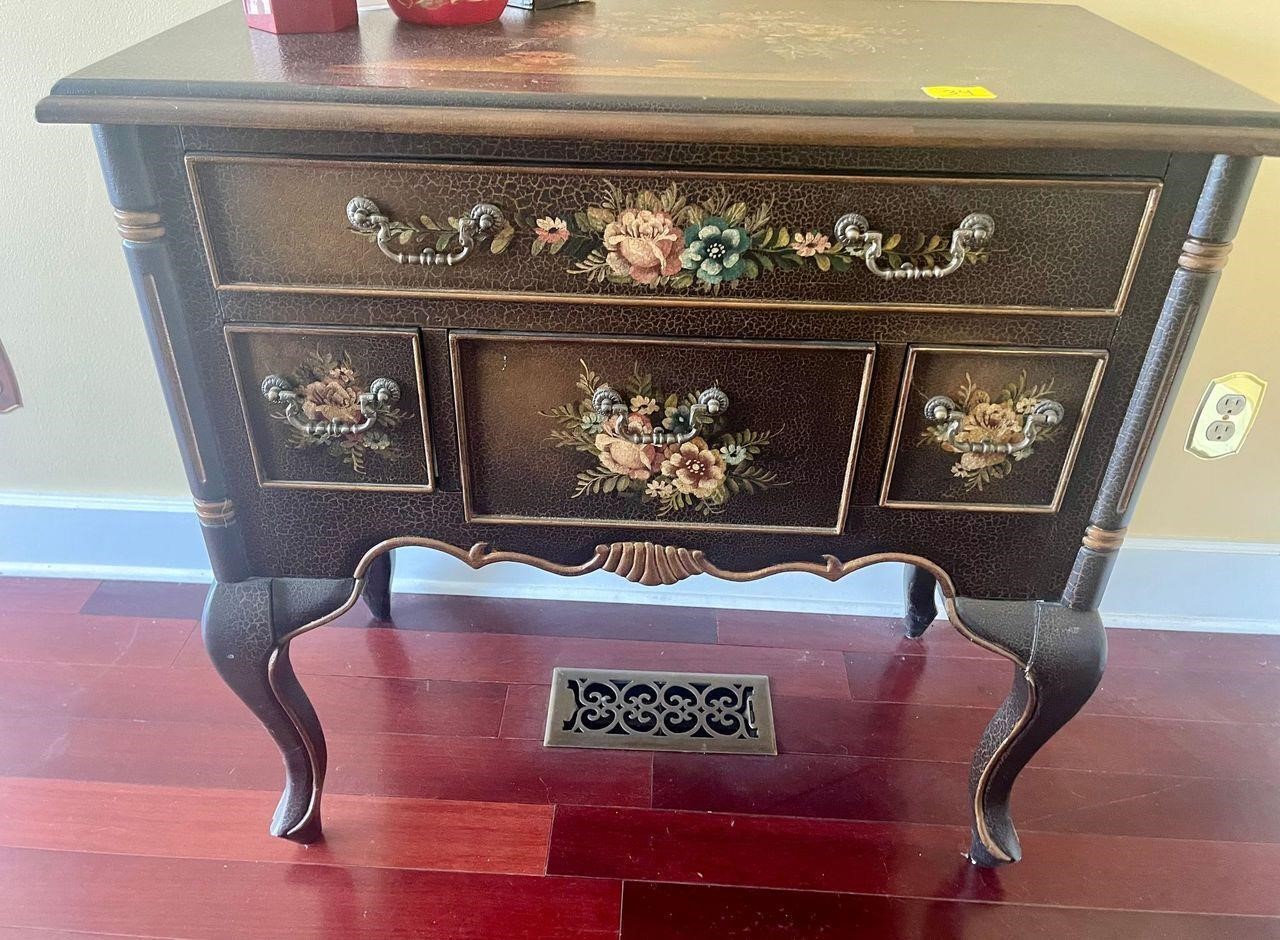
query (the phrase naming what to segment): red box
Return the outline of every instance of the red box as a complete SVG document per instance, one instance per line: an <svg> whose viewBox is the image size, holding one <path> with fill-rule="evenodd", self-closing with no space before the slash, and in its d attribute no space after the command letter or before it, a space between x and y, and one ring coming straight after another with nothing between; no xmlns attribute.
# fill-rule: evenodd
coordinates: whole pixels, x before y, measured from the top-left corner
<svg viewBox="0 0 1280 940"><path fill-rule="evenodd" d="M357 0L243 0L246 20L251 28L277 33L314 33L339 31L355 25L357 21Z"/></svg>

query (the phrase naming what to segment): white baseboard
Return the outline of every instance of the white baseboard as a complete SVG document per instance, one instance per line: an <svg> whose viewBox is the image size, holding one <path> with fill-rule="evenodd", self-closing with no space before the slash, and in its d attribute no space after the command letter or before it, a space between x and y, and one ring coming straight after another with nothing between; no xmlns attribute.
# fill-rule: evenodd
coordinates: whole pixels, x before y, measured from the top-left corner
<svg viewBox="0 0 1280 940"><path fill-rule="evenodd" d="M0 493L0 575L205 582L211 577L198 524L189 501L150 499ZM428 550L403 550L397 554L396 589L406 592L887 616L901 615L901 566L880 564L833 584L806 574L789 573L746 584L730 584L699 576L670 587L646 588L601 572L569 580L517 564L498 564L475 571L450 556ZM1107 626L1222 632L1280 634L1280 545L1271 544L1134 538L1125 542L1102 609Z"/></svg>

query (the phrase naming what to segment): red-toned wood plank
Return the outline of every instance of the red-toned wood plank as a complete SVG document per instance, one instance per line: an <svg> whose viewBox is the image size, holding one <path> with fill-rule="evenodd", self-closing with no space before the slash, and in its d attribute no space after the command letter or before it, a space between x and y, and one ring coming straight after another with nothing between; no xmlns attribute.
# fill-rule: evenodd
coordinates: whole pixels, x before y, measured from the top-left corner
<svg viewBox="0 0 1280 940"><path fill-rule="evenodd" d="M0 661L36 663L78 663L104 666L113 665L167 667L174 661L195 626L194 621L115 616L90 617L77 614L55 613L22 613L0 612Z"/></svg>
<svg viewBox="0 0 1280 940"><path fill-rule="evenodd" d="M960 853L968 844L967 828L628 809L559 806L553 826L549 869L551 873L642 880L804 889L908 897L977 900L1093 908L1274 916L1280 915L1280 895L1273 890L1280 877L1280 844L1217 843L1035 832L1023 834L1024 859L1017 867L999 871L976 869Z"/></svg>
<svg viewBox="0 0 1280 940"><path fill-rule="evenodd" d="M2 577L0 581L0 612L76 613L99 586L99 581L49 578L20 578Z"/></svg>
<svg viewBox="0 0 1280 940"><path fill-rule="evenodd" d="M392 604L393 623L397 628L446 632L515 634L715 644L716 640L715 610L708 608L587 602L574 602L447 595L394 594ZM366 606L359 603L335 622L333 626L362 627L384 627L388 625L373 617Z"/></svg>
<svg viewBox="0 0 1280 940"><path fill-rule="evenodd" d="M553 808L547 805L419 800L334 794L328 799L327 814L333 817L322 842L307 847L267 836L265 824L278 798L278 792L181 788L53 779L0 778L0 846L147 856L523 874L544 874Z"/></svg>
<svg viewBox="0 0 1280 940"><path fill-rule="evenodd" d="M1033 767L1128 774L1272 780L1280 763L1280 734L1272 725L1128 718L1082 714L1070 723L1035 757ZM772 697L779 752L786 754L815 754L908 759L966 764L995 709L819 699L777 695ZM542 739L547 699L547 686L511 686L500 734L505 738Z"/></svg>
<svg viewBox="0 0 1280 940"><path fill-rule="evenodd" d="M968 825L967 768L961 764L816 755L760 757L655 753L653 806L662 808L755 814L957 825ZM1016 821L1021 832L1036 830L1216 841L1280 842L1280 791L1271 780L1229 780L1030 768L1020 776L1016 792Z"/></svg>
<svg viewBox="0 0 1280 940"><path fill-rule="evenodd" d="M300 937L386 938L429 938L433 940L493 940L500 937L566 940L601 940L617 936L621 886L601 879L573 879L344 867L158 858L2 848L0 858L0 919L14 926L195 938L253 937L257 940L295 940Z"/></svg>
<svg viewBox="0 0 1280 940"><path fill-rule="evenodd" d="M1236 672L1280 671L1280 635L1236 634L1134 629L1112 629L1108 631L1109 664L1166 669L1221 670Z"/></svg>
<svg viewBox="0 0 1280 940"><path fill-rule="evenodd" d="M0 714L57 715L73 717L195 722L205 724L257 725L254 716L228 689L211 667L168 670L59 664L0 663ZM327 730L435 734L494 737L498 734L507 688L502 684L346 676L310 676L305 684Z"/></svg>
<svg viewBox="0 0 1280 940"><path fill-rule="evenodd" d="M718 642L732 645L796 648L815 648L911 655L944 655L968 658L984 658L994 655L969 642L945 621L934 622L922 640L912 640L905 637L900 621L894 618L851 615L814 614L726 609L717 611Z"/></svg>
<svg viewBox="0 0 1280 940"><path fill-rule="evenodd" d="M652 755L638 752L610 752L543 748L539 742L394 734L332 733L328 736L330 763L325 789L331 793L500 802L650 805ZM284 782L275 746L260 728L160 722L18 716L0 721L0 776L49 777L188 787L275 790Z"/></svg>
<svg viewBox="0 0 1280 940"><path fill-rule="evenodd" d="M994 655L972 644L946 621L937 621L918 642L904 638L898 620L891 618L735 610L720 610L717 615L719 642L733 645L794 648L816 648L916 656L989 658ZM1108 630L1109 665L1113 667L1271 672L1280 671L1280 635L1233 634L1114 628Z"/></svg>
<svg viewBox="0 0 1280 940"><path fill-rule="evenodd" d="M546 719L549 707L550 685L509 685L499 735L504 738L540 740L544 737Z"/></svg>
<svg viewBox="0 0 1280 940"><path fill-rule="evenodd" d="M38 928L24 928L0 926L0 939L5 940L105 940L137 940L138 934L127 938L122 934L108 934L95 931L73 931L49 930Z"/></svg>
<svg viewBox="0 0 1280 940"><path fill-rule="evenodd" d="M1272 779L1280 762L1280 737L1274 726L1114 717L1081 714L1060 731L1035 758L1035 766L1126 773ZM847 702L774 696L774 710L780 751L792 753L824 753L966 762L994 710L987 709L869 702Z"/></svg>
<svg viewBox="0 0 1280 940"><path fill-rule="evenodd" d="M1100 686L1084 709L1088 714L1242 722L1280 722L1280 672L1234 673L1218 670L1112 667L1107 670ZM861 700L997 708L1010 688L1012 664L995 656L981 661L942 657L854 652L845 654L852 698Z"/></svg>
<svg viewBox="0 0 1280 940"><path fill-rule="evenodd" d="M103 581L79 609L83 614L170 619L200 619L209 588L209 584L132 581Z"/></svg>
<svg viewBox="0 0 1280 940"><path fill-rule="evenodd" d="M706 940L710 938L791 938L807 940L841 940L855 936L888 940L1026 938L1089 940L1129 940L1158 937L1164 940L1274 940L1280 936L1280 921L1268 918L1071 909L1023 905L896 898L815 892L748 889L732 887L626 882L623 889L622 940Z"/></svg>
<svg viewBox="0 0 1280 940"><path fill-rule="evenodd" d="M298 674L389 676L514 683L548 683L556 666L767 674L776 693L847 699L849 692L843 658L839 652L773 649L582 638L442 633L370 628L359 632L321 628L296 640L290 652ZM204 651L193 641L183 651L178 664L204 666Z"/></svg>

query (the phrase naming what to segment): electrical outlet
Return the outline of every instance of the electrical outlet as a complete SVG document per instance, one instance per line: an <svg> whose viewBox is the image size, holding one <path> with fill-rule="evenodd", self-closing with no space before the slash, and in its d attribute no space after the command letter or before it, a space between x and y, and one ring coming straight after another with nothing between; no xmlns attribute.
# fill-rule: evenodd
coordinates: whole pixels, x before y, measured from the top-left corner
<svg viewBox="0 0 1280 940"><path fill-rule="evenodd" d="M1249 372L1236 372L1213 380L1206 391L1194 418L1185 449L1190 453L1203 459L1216 459L1238 453L1255 419L1267 386L1265 381Z"/></svg>

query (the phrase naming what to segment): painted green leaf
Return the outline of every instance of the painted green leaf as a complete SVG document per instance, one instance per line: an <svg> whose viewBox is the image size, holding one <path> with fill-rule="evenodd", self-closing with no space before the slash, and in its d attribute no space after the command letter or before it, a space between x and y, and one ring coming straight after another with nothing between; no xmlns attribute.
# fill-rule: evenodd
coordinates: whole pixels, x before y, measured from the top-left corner
<svg viewBox="0 0 1280 940"><path fill-rule="evenodd" d="M490 246L490 250L492 254L499 254L505 251L512 239L515 233L514 227L508 222L494 237Z"/></svg>

